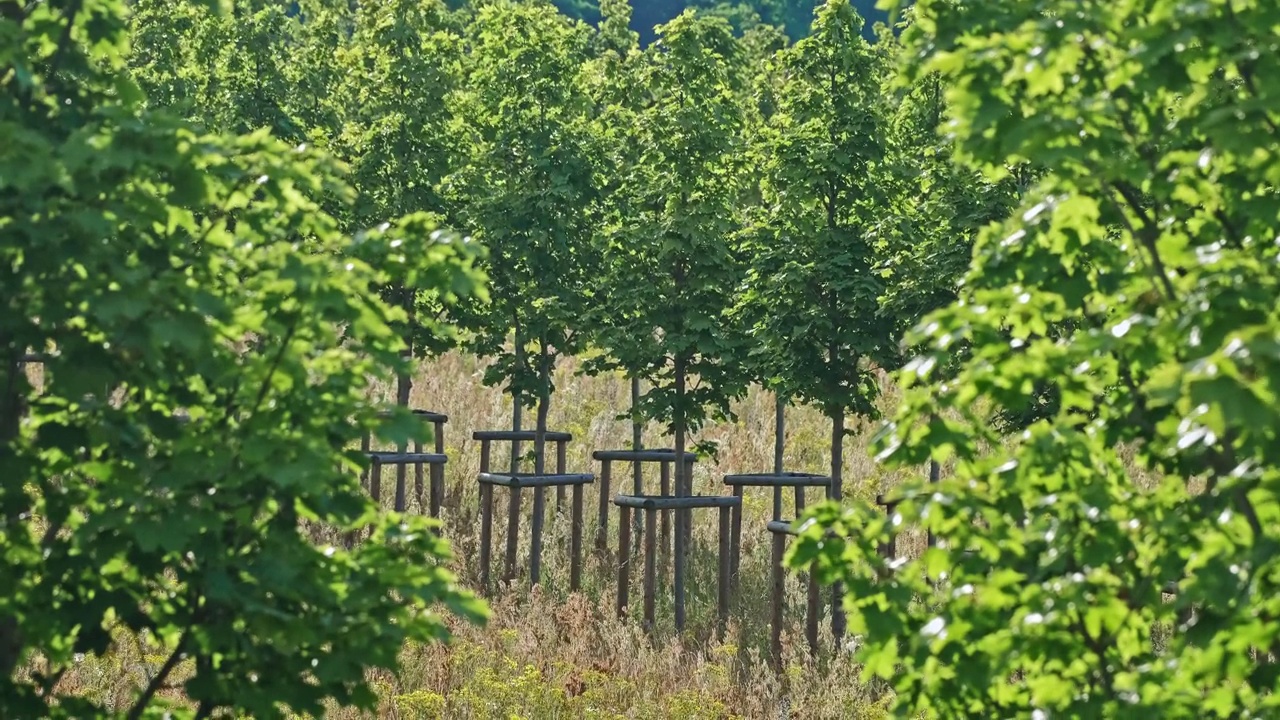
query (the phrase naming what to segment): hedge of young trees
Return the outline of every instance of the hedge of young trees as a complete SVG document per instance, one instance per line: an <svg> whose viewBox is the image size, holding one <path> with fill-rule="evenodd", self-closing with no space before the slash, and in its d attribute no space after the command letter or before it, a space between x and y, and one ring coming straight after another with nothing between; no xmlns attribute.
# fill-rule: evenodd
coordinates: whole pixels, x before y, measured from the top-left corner
<svg viewBox="0 0 1280 720"><path fill-rule="evenodd" d="M951 167L949 146L933 133L944 112L939 92L895 87L889 59L895 40L886 30L883 48L865 41L863 20L849 0L828 2L816 11L811 35L793 46L761 29L737 36L723 16L689 10L656 29L656 42L639 46L628 2L605 2L597 29L569 19L548 2L496 0L451 9L443 0L376 0L355 6L311 0L290 17L275 0L252 0L223 15L197 3L171 14L143 2L135 15L132 63L149 99L211 129L240 131L266 125L276 136L323 146L351 165L355 212L332 210L355 233L385 215L419 210L469 234L486 247L491 302L454 307L466 349L494 360L486 377L538 411L535 426L544 431L555 359L589 350L599 356L590 368L614 367L646 382L638 411L668 424L677 447L708 418L724 415L751 380L764 381L789 399L817 403L832 419L832 463L837 474L848 414L872 415L877 387L871 371L899 363L897 339L912 320L946 299L963 268L967 245L982 221L1000 216L1015 189ZM961 217L953 211L962 202L986 204Z"/></svg>
<svg viewBox="0 0 1280 720"><path fill-rule="evenodd" d="M143 634L172 658L128 716L144 715L179 661L195 661L184 689L201 718L225 707L263 717L371 700L365 666L392 666L403 639L440 635L434 601L478 620L483 614L437 564L448 548L417 519L379 516L359 491L349 447L368 428L404 443L416 426L401 415L382 421L365 396L370 375L396 373L406 401L411 358L460 347L493 360L486 378L532 408L544 432L557 361L588 351L591 371L614 369L646 382L635 412L667 424L677 449L756 381L831 417L832 473L838 480L847 416L875 414L878 369L901 369L910 393L885 432L882 457L893 465L955 458L955 477L908 498L893 521L855 503L819 507L792 555L842 589L867 670L893 681L899 710L963 714L1235 716L1269 713L1280 664L1255 661L1280 639L1276 594L1277 262L1275 38L1280 12L1265 3L1089 2L986 3L922 0L909 12L901 38L881 26L873 44L852 0L827 0L797 44L770 26L734 27L723 12L683 12L640 44L626 0L602 0L595 28L566 17L548 0L175 1L0 0L0 282L7 311L0 316L0 553L0 715L97 715L91 700L57 698L58 677L76 653L104 651L119 631ZM926 525L943 542L916 562L885 564L876 547L906 525ZM372 540L351 550L316 548L300 526L373 527ZM51 349L40 394L29 386L22 358ZM1151 488L1135 486L1133 462L1157 476Z"/></svg>

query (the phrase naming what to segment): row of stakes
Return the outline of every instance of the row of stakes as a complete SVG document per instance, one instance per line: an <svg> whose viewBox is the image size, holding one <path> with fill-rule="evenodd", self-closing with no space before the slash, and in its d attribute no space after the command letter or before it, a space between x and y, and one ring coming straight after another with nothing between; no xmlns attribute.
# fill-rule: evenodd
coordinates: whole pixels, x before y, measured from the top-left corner
<svg viewBox="0 0 1280 720"><path fill-rule="evenodd" d="M821 490L825 498L831 496L831 476L785 471L725 475L724 484L732 490L730 495L692 495L691 478L696 454L684 453L684 481L673 488L675 451L670 449L596 450L591 457L601 463L598 517L594 545L599 551L607 550L610 504L618 508L617 614L629 615L632 545L643 546L643 619L646 629L654 627L659 541L665 553L673 557L673 589L676 629L682 631L685 621L686 551L691 540L692 510L716 510L719 517L717 613L721 629L728 620L731 597L737 588L740 557L743 496L747 488L773 489L772 516L766 527L771 536L771 652L775 662L780 661L784 603L784 557L787 541L796 531L791 520L782 518L784 489L792 489L797 515L807 506L806 489ZM519 443L536 441L535 431L481 430L471 436L480 443L480 465L477 478L480 492L480 582L486 593L490 591L495 486L508 489L507 530L502 582L515 580L523 490L534 490L529 571L531 585L540 582L545 489L555 487L559 508L571 494L570 590L580 590L582 575L584 503L584 487L598 480L592 473L567 473L566 453L572 434L548 430L543 437L555 447L555 473L518 472ZM372 461L361 483L380 502L384 467L396 467L394 510L402 513L407 508L408 466L414 466L414 493L420 507L439 518L444 492L446 414L414 409L414 416L433 426L434 450L427 453L420 442L396 451L372 451L370 436L363 437L362 450ZM808 572L804 636L811 651L816 652L822 603L816 578ZM633 493L609 496L615 463L631 463L633 471ZM509 472L495 472L490 464L494 442L511 443L513 462ZM658 465L660 482L657 495L643 492L643 465ZM892 515L899 500L879 495L876 501ZM891 543L880 549L888 556L896 556L896 547ZM930 466L930 480L938 480L937 463Z"/></svg>

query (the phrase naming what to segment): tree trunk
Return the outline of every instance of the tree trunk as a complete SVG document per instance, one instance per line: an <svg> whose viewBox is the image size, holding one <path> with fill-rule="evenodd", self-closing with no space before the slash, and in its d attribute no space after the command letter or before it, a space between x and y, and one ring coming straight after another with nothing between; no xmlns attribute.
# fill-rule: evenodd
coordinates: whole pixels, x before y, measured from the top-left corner
<svg viewBox="0 0 1280 720"><path fill-rule="evenodd" d="M17 439L22 417L25 413L23 393L18 375L23 372L23 364L17 359L24 349L12 347L10 339L0 335L0 351L5 353L4 365L5 375L0 396L0 454L7 454L12 451L9 446ZM24 645L24 639L16 616L0 612L0 678L9 679L17 668ZM14 511L3 520L11 527L18 528L19 512Z"/></svg>
<svg viewBox="0 0 1280 720"><path fill-rule="evenodd" d="M503 577L504 582L511 582L515 575L515 564L519 535L518 528L521 511L521 491L517 488L511 488L509 496L507 539ZM512 430L518 432L522 429L522 394L517 386L512 389L513 401ZM524 352L523 343L518 322L515 327L514 342L515 366L518 372L523 363ZM512 440L511 447L510 471L513 475L519 471L520 463L520 449L521 443L517 440Z"/></svg>
<svg viewBox="0 0 1280 720"><path fill-rule="evenodd" d="M830 412L832 423L831 446L831 475L832 481L829 498L838 502L843 498L842 488L843 480L843 448L845 431L844 426L845 415L841 407ZM832 588L832 631L835 638L839 639L844 636L846 622L842 606L843 590L841 583L835 583Z"/></svg>
<svg viewBox="0 0 1280 720"><path fill-rule="evenodd" d="M406 347L401 354L406 363L411 363L413 355L413 334L412 330L414 311L412 299L414 291L407 287L400 287L400 302L408 317L404 338ZM395 510L400 513L406 509L407 464L398 463L396 473ZM396 404L401 407L409 407L412 384L412 377L407 369L398 373L397 381ZM401 441L398 446L398 452L403 453L408 451L407 442Z"/></svg>
<svg viewBox="0 0 1280 720"><path fill-rule="evenodd" d="M524 361L524 351L523 342L518 321L515 325L514 340L514 363L513 382L514 386L512 392L513 399L512 430L518 433L522 428L522 419L523 415L522 394L514 382ZM510 471L513 475L519 471L519 463L521 444L519 440L513 440L511 446L511 464Z"/></svg>
<svg viewBox="0 0 1280 720"><path fill-rule="evenodd" d="M775 438L773 471L776 476L782 474L784 465L783 460L784 449L785 411L786 401L779 391L776 396L775 411ZM773 500L774 507L773 514L773 520L782 520L782 499L783 493L781 485L774 487ZM795 491L796 507L800 507L802 488L796 486Z"/></svg>
<svg viewBox="0 0 1280 720"><path fill-rule="evenodd" d="M674 473L675 496L686 496L687 465L684 461L686 442L685 413L686 377L686 358L678 355L674 361L674 378L676 393L676 403L673 414L674 441L675 445ZM685 572L687 547L685 530L688 523L688 510L676 510L676 518L674 559L674 602L675 624L677 632L682 631L685 623Z"/></svg>
<svg viewBox="0 0 1280 720"><path fill-rule="evenodd" d="M634 375L631 378L632 441L632 451L638 451L642 449L642 423L638 416L638 407L640 395L640 381L638 376ZM643 492L642 463L636 460L633 464L633 492L638 495ZM633 514L635 518L634 537L641 538L644 527L644 513L637 512Z"/></svg>
<svg viewBox="0 0 1280 720"><path fill-rule="evenodd" d="M549 346L544 336L540 341L540 354L538 359L539 377L539 395L535 426L535 461L534 473L542 476L546 471L546 437L550 398L551 372L552 359L549 353ZM548 488L534 488L534 498L530 561L531 582L536 584L540 581L542 534L542 526L545 515L545 498Z"/></svg>

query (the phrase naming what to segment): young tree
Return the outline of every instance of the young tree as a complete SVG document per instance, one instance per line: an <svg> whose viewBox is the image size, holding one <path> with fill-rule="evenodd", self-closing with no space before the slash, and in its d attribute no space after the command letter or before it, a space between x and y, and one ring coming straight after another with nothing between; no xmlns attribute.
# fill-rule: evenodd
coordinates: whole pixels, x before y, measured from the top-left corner
<svg viewBox="0 0 1280 720"><path fill-rule="evenodd" d="M377 299L375 269L337 253L347 240L315 202L337 169L321 155L291 149L259 132L248 136L204 135L168 115L143 109L143 96L125 72L123 4L109 0L47 0L14 14L0 8L0 127L0 217L0 303L0 626L0 717L178 717L322 715L330 704L375 706L368 668L394 669L404 642L445 636L436 603L476 620L484 611L439 565L448 548L424 519L379 515L355 482L361 456L347 448L368 428L394 440L412 434L416 424L403 415L385 422L367 399L369 376L399 365L400 342L387 325L399 313ZM137 641L165 659L123 711L58 683L79 655L111 652L115 643ZM439 243L429 254L407 258L446 287L473 289L479 278L463 269L467 246ZM326 525L344 532L373 525L371 540L352 550L316 546L312 532ZM30 385L20 361L31 350L51 350L39 392ZM185 707L170 707L159 693L180 682Z"/></svg>
<svg viewBox="0 0 1280 720"><path fill-rule="evenodd" d="M595 197L594 168L588 138L589 102L577 78L586 56L589 34L586 25L569 21L547 2L517 3L502 1L481 6L469 30L469 87L455 98L464 127L466 165L448 181L458 203L460 217L489 248L488 273L493 283L492 302L473 312L474 350L497 361L485 374L486 383L507 382L517 407L536 401L535 473L545 473L545 436L553 386L553 370L559 358L577 352L585 335L581 321L588 303L588 280L596 270L591 238ZM543 491L535 492L535 514L542 511ZM534 582L538 582L539 567L530 567Z"/></svg>
<svg viewBox="0 0 1280 720"><path fill-rule="evenodd" d="M428 213L437 224L445 222L446 204L439 191L440 182L460 163L451 126L453 118L448 99L459 85L462 40L449 29L450 14L442 0L374 0L360 3L353 17L349 39L337 48L337 82L331 89L340 129L328 142L351 167L350 178L359 199L346 219L352 232L373 227L387 218L412 213ZM449 349L454 337L437 332L446 307L432 287L418 288L396 275L383 290L384 299L403 308L408 318L398 329L407 342L406 357L429 356ZM333 23L321 8L304 25L316 36L312 44L326 45ZM396 403L407 407L412 389L412 377L406 371L397 377ZM404 465L397 467L403 483Z"/></svg>
<svg viewBox="0 0 1280 720"><path fill-rule="evenodd" d="M863 634L866 670L894 683L896 714L1074 717L1257 717L1275 714L1278 667L1263 655L1278 650L1280 420L1274 395L1280 379L1280 264L1274 239L1280 233L1275 100L1280 89L1272 30L1280 15L1272 4L1050 2L1016 6L925 0L907 40L912 77L937 71L948 89L958 151L995 179L1028 158L1047 168L1016 212L980 236L960 299L928 317L915 338L928 347L901 375L911 388L883 443L883 458L903 465L956 456L956 476L898 506L903 525L923 523L944 542L917 561L889 567L873 549L894 530L869 508L825 509L794 552L800 563L821 552L824 565L847 584L851 623ZM1054 385L1062 405L1013 437L1000 436L986 412L1019 407L1039 381ZM935 370L961 341L973 348L959 372L943 381Z"/></svg>
<svg viewBox="0 0 1280 720"><path fill-rule="evenodd" d="M305 129L293 114L296 84L289 72L296 67L290 60L298 20L289 16L287 4L276 0L244 0L229 5L230 12L223 13L209 3L174 1L139 0L130 17L132 46L130 64L153 105L169 108L212 132L248 133L266 127L277 137L296 144L304 139Z"/></svg>
<svg viewBox="0 0 1280 720"><path fill-rule="evenodd" d="M627 216L619 217L609 236L605 265L613 291L599 303L609 324L600 330L600 342L616 364L648 381L649 388L640 400L640 412L667 423L674 437L676 457L684 457L690 433L706 420L711 410L727 415L730 400L741 393L746 383L738 365L725 359L735 357L742 338L728 330L727 314L743 274L736 239L742 149L742 110L737 101L736 42L723 19L701 18L689 11L659 29L660 39L646 51L637 74L638 89L648 101L634 113L637 161L630 166L622 189ZM682 513L677 513L676 563L685 562ZM676 462L675 484L679 493L692 491L683 463ZM683 587L676 587L676 625L684 626Z"/></svg>
<svg viewBox="0 0 1280 720"><path fill-rule="evenodd" d="M770 210L753 246L753 265L744 302L760 342L763 364L781 396L817 404L831 421L831 498L842 498L844 440L846 415L875 416L878 387L872 369L893 357L894 323L879 307L885 283L879 265L885 242L883 225L893 222L894 211L882 189L884 147L878 80L870 48L860 35L862 20L846 0L831 0L818 10L811 34L781 56L786 80L777 95L778 106L756 151L763 174L764 206ZM837 612L834 630L841 633Z"/></svg>

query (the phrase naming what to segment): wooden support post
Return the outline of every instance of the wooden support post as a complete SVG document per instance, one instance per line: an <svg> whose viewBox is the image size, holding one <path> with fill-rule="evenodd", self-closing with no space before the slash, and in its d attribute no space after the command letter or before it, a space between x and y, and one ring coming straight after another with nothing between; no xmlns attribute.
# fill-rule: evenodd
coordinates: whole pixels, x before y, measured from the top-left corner
<svg viewBox="0 0 1280 720"><path fill-rule="evenodd" d="M484 473L491 472L491 445L490 440L480 440L481 446L479 472ZM483 495L481 501L482 509L484 506Z"/></svg>
<svg viewBox="0 0 1280 720"><path fill-rule="evenodd" d="M645 525L644 570L644 619L646 630L652 631L655 621L656 581L657 517L657 510L649 507L645 511L646 521Z"/></svg>
<svg viewBox="0 0 1280 720"><path fill-rule="evenodd" d="M546 488L533 488L533 517L531 523L530 576L531 585L540 584L542 541L542 534L545 515L545 506ZM562 493L565 487L561 486L557 489ZM517 488L512 488L512 492L518 492Z"/></svg>
<svg viewBox="0 0 1280 720"><path fill-rule="evenodd" d="M368 468L361 471L360 478L361 487L367 492L370 491L370 473ZM361 443L361 452L367 454L371 449L371 434L367 432L362 436Z"/></svg>
<svg viewBox="0 0 1280 720"><path fill-rule="evenodd" d="M780 671L782 666L782 648L781 637L783 618L783 569L782 564L785 545L785 539L782 533L772 533L771 574L770 609L770 653L772 662L776 670Z"/></svg>
<svg viewBox="0 0 1280 720"><path fill-rule="evenodd" d="M671 509L662 509L661 516L662 550L664 554L669 557L671 553ZM665 496L671 496L671 466L669 462L661 462L660 467L660 495Z"/></svg>
<svg viewBox="0 0 1280 720"><path fill-rule="evenodd" d="M394 512L401 513L405 511L406 503L407 481L407 464L400 461L397 465L396 482L394 498Z"/></svg>
<svg viewBox="0 0 1280 720"><path fill-rule="evenodd" d="M508 529L503 578L504 582L510 583L515 578L518 547L520 517L521 513L521 489L513 486L510 490L510 497L508 509Z"/></svg>
<svg viewBox="0 0 1280 720"><path fill-rule="evenodd" d="M371 470L370 493L376 505L381 509L382 462L376 459L372 463Z"/></svg>
<svg viewBox="0 0 1280 720"><path fill-rule="evenodd" d="M611 461L603 459L601 474L599 479L600 485L598 524L596 531L595 545L597 549L602 551L607 548L607 532L609 516L609 511L611 472Z"/></svg>
<svg viewBox="0 0 1280 720"><path fill-rule="evenodd" d="M490 590L490 573L492 542L493 486L487 483L480 483L480 504L481 520L479 557L481 585L484 592L488 594Z"/></svg>
<svg viewBox="0 0 1280 720"><path fill-rule="evenodd" d="M567 442L562 440L556 441L556 474L566 474L567 460ZM557 511L562 511L566 497L566 487L561 485L556 487L557 501Z"/></svg>
<svg viewBox="0 0 1280 720"><path fill-rule="evenodd" d="M718 592L717 596L718 604L718 637L723 638L726 632L730 609L731 591L730 562L733 557L730 551L731 530L730 525L730 507L720 507L719 512L719 563ZM739 517L741 505L737 505Z"/></svg>
<svg viewBox="0 0 1280 720"><path fill-rule="evenodd" d="M579 591L581 584L582 556L583 508L584 486L580 484L575 484L572 489L571 541L570 548L571 558L570 581L570 591Z"/></svg>
<svg viewBox="0 0 1280 720"><path fill-rule="evenodd" d="M682 631L684 626L685 574L687 548L685 540L684 526L686 515L691 510L677 509L674 516L676 521L673 558L673 581L675 625L677 632ZM677 480L677 495L682 483Z"/></svg>
<svg viewBox="0 0 1280 720"><path fill-rule="evenodd" d="M631 533L630 508L623 506L619 506L619 542L617 574L618 585L616 609L619 617L625 617L628 602L629 568L631 556Z"/></svg>
<svg viewBox="0 0 1280 720"><path fill-rule="evenodd" d="M414 488L415 500L417 504L419 513L424 514L429 514L425 502L425 474L426 468L424 463L419 462L414 464L415 469ZM412 452L419 453L423 452L423 447L421 441L415 439Z"/></svg>
<svg viewBox="0 0 1280 720"><path fill-rule="evenodd" d="M816 575L812 568L806 573L807 589L806 619L805 632L811 654L817 655L818 650L818 639L820 608L821 601L819 584Z"/></svg>
<svg viewBox="0 0 1280 720"><path fill-rule="evenodd" d="M444 500L444 474L445 468L443 464L435 464L430 467L430 515L439 518ZM435 453L445 455L445 422L437 422L435 425L434 440Z"/></svg>
<svg viewBox="0 0 1280 720"><path fill-rule="evenodd" d="M396 479L393 508L397 512L404 512L407 486L407 465L404 463L397 463L396 468ZM398 445L399 452L404 453L408 451L408 444L403 442Z"/></svg>
<svg viewBox="0 0 1280 720"><path fill-rule="evenodd" d="M741 535L743 506L740 501L732 510L731 527L730 531L731 581L736 594L739 581L740 567ZM744 486L738 485L733 487L733 496L742 500L744 493Z"/></svg>
<svg viewBox="0 0 1280 720"><path fill-rule="evenodd" d="M684 517L683 522L683 530L685 534L684 546L686 553L690 552L692 547L692 509L685 509L681 511ZM683 474L683 496L693 496L693 462L686 462Z"/></svg>
<svg viewBox="0 0 1280 720"><path fill-rule="evenodd" d="M821 605L820 588L812 565L806 574L807 592L805 633L811 654L816 655L818 651L818 633ZM801 487L796 487L796 517L802 514L806 506L805 488Z"/></svg>

